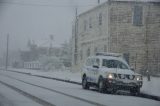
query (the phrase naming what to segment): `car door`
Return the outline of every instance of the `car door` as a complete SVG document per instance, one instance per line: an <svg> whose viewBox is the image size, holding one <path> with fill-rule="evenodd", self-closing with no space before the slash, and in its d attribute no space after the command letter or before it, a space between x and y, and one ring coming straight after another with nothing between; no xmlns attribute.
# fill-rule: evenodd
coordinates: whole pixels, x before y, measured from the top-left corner
<svg viewBox="0 0 160 106"><path fill-rule="evenodd" d="M92 76L93 72L92 68L93 60L92 58L88 58L87 60L84 68L85 68L87 77L87 81L92 82L93 82L93 77L92 79L93 74Z"/></svg>
<svg viewBox="0 0 160 106"><path fill-rule="evenodd" d="M92 74L93 82L97 82L98 74L99 76L99 72L100 68L99 70L100 64L100 60L98 58L94 58L93 63L92 70ZM96 66L96 67L95 68L95 66Z"/></svg>

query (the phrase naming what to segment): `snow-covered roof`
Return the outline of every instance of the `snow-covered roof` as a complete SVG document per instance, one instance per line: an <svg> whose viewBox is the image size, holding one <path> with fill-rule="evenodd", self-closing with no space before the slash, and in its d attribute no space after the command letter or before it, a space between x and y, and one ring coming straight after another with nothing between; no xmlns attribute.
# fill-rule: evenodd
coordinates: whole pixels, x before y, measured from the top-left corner
<svg viewBox="0 0 160 106"><path fill-rule="evenodd" d="M101 3L101 4L90 9L78 15L81 16L93 10L106 4L110 1L111 2L140 2L144 3L142 2L147 3L145 2L154 3L160 3L160 0L108 0L105 2Z"/></svg>

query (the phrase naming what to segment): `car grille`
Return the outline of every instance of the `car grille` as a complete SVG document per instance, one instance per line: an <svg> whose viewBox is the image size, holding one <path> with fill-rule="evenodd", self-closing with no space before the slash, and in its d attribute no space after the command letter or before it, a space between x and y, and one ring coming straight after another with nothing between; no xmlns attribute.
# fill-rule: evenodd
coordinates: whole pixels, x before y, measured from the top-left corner
<svg viewBox="0 0 160 106"><path fill-rule="evenodd" d="M125 79L134 80L135 76L135 75L122 74L114 74L114 77L120 79Z"/></svg>

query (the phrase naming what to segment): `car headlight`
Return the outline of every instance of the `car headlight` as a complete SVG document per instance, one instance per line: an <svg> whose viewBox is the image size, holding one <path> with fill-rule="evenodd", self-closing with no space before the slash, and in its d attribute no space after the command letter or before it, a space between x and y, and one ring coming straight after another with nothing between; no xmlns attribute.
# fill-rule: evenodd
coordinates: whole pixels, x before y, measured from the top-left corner
<svg viewBox="0 0 160 106"><path fill-rule="evenodd" d="M114 78L114 74L110 73L107 75L107 78L112 79Z"/></svg>
<svg viewBox="0 0 160 106"><path fill-rule="evenodd" d="M136 80L139 81L140 79L140 77L137 77Z"/></svg>
<svg viewBox="0 0 160 106"><path fill-rule="evenodd" d="M142 80L142 76L137 76L136 75L135 80L138 81Z"/></svg>

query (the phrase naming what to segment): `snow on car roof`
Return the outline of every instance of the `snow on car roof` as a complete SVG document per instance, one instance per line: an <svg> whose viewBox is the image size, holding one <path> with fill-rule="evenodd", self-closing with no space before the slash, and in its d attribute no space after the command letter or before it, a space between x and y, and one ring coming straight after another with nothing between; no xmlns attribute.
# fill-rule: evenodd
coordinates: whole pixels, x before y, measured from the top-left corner
<svg viewBox="0 0 160 106"><path fill-rule="evenodd" d="M96 56L91 56L88 58L97 58L102 59L115 60L121 61L128 65L129 66L128 64L123 57L123 55L119 56L115 56L107 55L94 55ZM112 53L111 52L111 54L112 54ZM114 53L113 52L113 54L114 54ZM117 54L117 53L116 52L116 54Z"/></svg>
<svg viewBox="0 0 160 106"><path fill-rule="evenodd" d="M104 52L98 52L97 51L96 56L108 56L119 57L123 57L123 54L117 53Z"/></svg>
<svg viewBox="0 0 160 106"><path fill-rule="evenodd" d="M113 59L114 60L125 61L123 57L119 57L111 56L104 56L100 55L98 56L91 56L88 58L93 58L106 59L110 60Z"/></svg>

